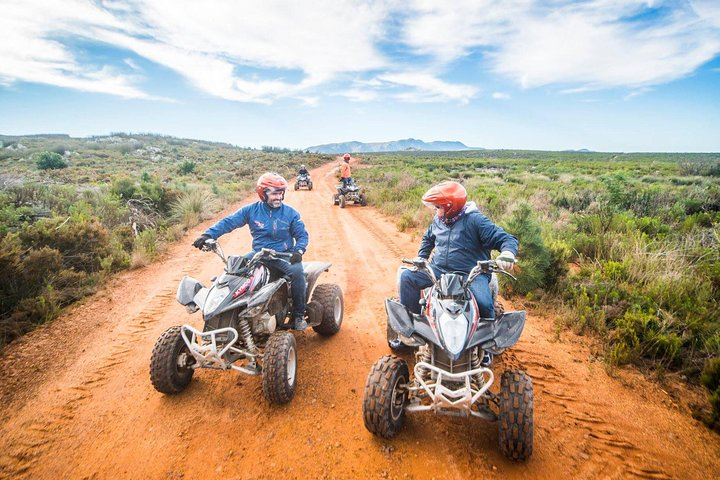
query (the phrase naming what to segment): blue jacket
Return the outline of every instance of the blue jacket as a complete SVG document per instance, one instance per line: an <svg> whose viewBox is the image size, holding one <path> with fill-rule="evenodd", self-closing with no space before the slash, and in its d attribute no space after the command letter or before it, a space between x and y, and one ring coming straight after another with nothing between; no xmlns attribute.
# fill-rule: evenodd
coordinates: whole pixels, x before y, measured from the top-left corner
<svg viewBox="0 0 720 480"><path fill-rule="evenodd" d="M435 217L422 238L418 256L428 258L434 249L434 255L430 263L443 272L459 271L468 274L479 260L489 260L491 250L510 251L517 256L518 242L515 237L494 224L478 210L474 202L467 202L464 215L452 225L447 225L439 219Z"/></svg>
<svg viewBox="0 0 720 480"><path fill-rule="evenodd" d="M271 208L263 202L259 201L242 207L234 213L224 218L208 229L205 233L215 239L237 228L249 225L253 240L252 245L253 251L257 252L262 248L270 248L279 252L294 252L299 250L306 251L310 239L298 212L284 203L278 208Z"/></svg>

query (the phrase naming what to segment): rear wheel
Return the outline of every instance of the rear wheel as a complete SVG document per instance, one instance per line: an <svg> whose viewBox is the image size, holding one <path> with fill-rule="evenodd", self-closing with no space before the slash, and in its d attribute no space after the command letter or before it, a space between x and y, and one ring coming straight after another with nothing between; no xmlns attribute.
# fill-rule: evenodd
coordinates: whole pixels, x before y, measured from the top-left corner
<svg viewBox="0 0 720 480"><path fill-rule="evenodd" d="M296 386L297 360L297 351L295 337L288 331L276 331L268 338L263 357L262 389L265 397L270 403L279 404L288 403L294 396Z"/></svg>
<svg viewBox="0 0 720 480"><path fill-rule="evenodd" d="M167 394L175 394L184 390L189 384L195 371L190 367L195 361L182 337L180 326L172 326L158 338L152 352L150 366L150 375L152 384L157 391Z"/></svg>
<svg viewBox="0 0 720 480"><path fill-rule="evenodd" d="M405 361L394 356L383 356L373 366L366 382L363 404L363 415L364 423L368 431L383 438L392 438L398 433L404 424L405 406L408 396L409 371Z"/></svg>
<svg viewBox="0 0 720 480"><path fill-rule="evenodd" d="M340 208L345 208L346 202L345 196L344 195L340 195L339 198L339 204Z"/></svg>
<svg viewBox="0 0 720 480"><path fill-rule="evenodd" d="M334 205L338 205L339 203L339 195L335 194L333 196L333 203Z"/></svg>
<svg viewBox="0 0 720 480"><path fill-rule="evenodd" d="M531 455L533 448L533 390L532 379L523 371L515 370L504 372L501 378L498 426L498 438L500 451L508 458L517 461L527 460Z"/></svg>
<svg viewBox="0 0 720 480"><path fill-rule="evenodd" d="M320 284L315 289L312 296L312 302L319 302L322 306L322 320L320 324L312 327L316 332L322 335L333 335L338 332L342 324L344 312L344 304L343 293L341 287L335 284Z"/></svg>

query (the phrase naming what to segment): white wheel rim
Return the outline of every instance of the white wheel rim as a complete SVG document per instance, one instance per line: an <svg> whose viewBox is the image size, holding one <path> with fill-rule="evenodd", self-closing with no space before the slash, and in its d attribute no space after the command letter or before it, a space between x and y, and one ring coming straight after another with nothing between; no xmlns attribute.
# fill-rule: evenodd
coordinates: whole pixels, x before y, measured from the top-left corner
<svg viewBox="0 0 720 480"><path fill-rule="evenodd" d="M288 353L287 362L287 377L288 385L292 386L295 382L296 371L297 363L295 348L291 347Z"/></svg>
<svg viewBox="0 0 720 480"><path fill-rule="evenodd" d="M336 325L340 324L342 313L342 304L341 300L339 296L335 296L334 307L334 320Z"/></svg>

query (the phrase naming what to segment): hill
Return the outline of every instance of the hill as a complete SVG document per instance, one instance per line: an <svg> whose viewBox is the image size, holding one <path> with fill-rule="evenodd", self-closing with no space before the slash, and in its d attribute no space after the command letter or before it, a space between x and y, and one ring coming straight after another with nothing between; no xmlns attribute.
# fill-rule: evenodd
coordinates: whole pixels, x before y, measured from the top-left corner
<svg viewBox="0 0 720 480"><path fill-rule="evenodd" d="M380 142L366 143L355 141L327 144L308 147L307 151L316 153L337 154L348 152L353 153L388 152L405 151L452 151L479 150L482 148L477 148L469 147L458 141L441 141L425 142L421 140L412 138L387 142Z"/></svg>

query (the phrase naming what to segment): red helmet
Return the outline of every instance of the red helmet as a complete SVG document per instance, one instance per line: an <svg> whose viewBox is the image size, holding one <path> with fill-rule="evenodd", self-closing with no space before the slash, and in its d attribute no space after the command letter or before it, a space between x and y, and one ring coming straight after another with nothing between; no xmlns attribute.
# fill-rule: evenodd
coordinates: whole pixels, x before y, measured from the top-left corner
<svg viewBox="0 0 720 480"><path fill-rule="evenodd" d="M351 158L349 153L345 153L343 157L343 161L344 160L349 162L350 158Z"/></svg>
<svg viewBox="0 0 720 480"><path fill-rule="evenodd" d="M267 201L267 193L270 192L280 190L284 193L288 185L287 181L279 174L273 172L269 172L260 176L257 182L256 190L260 199L263 201Z"/></svg>
<svg viewBox="0 0 720 480"><path fill-rule="evenodd" d="M444 181L430 188L422 197L422 202L431 209L437 209L438 217L442 219L449 219L454 217L462 210L466 203L467 199L467 193L464 187L460 183L452 181Z"/></svg>

